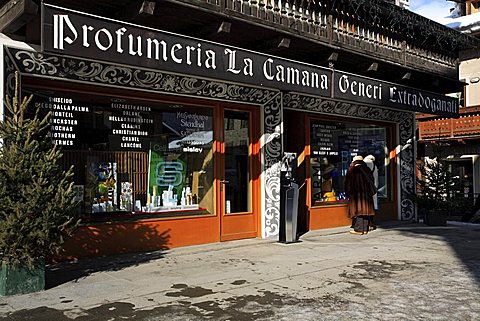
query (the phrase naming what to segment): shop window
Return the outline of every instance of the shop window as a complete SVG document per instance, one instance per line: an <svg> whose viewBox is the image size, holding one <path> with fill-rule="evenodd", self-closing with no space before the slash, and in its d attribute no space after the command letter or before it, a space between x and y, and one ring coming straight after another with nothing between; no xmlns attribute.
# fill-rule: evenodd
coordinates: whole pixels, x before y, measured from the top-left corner
<svg viewBox="0 0 480 321"><path fill-rule="evenodd" d="M63 149L65 169L73 165L74 171L75 190L80 203L79 212L93 217L97 216L131 214L156 214L168 216L214 214L213 109L207 107L118 99L113 97L32 91L34 95L34 105L46 112L51 111L51 141Z"/></svg>
<svg viewBox="0 0 480 321"><path fill-rule="evenodd" d="M311 184L311 205L316 206L337 204L348 201L345 195L344 182L347 170L354 156L360 155L364 157L372 154L375 158L375 164L378 170L378 197L383 198L388 197L388 177L386 167L387 128L373 125L355 123L311 120L310 125L310 141L311 153L310 162Z"/></svg>
<svg viewBox="0 0 480 321"><path fill-rule="evenodd" d="M225 128L228 132L229 131L235 130L235 121L232 119L225 118L224 123L225 121Z"/></svg>
<svg viewBox="0 0 480 321"><path fill-rule="evenodd" d="M457 198L461 198L470 199L473 203L475 195L474 196L473 189L474 184L473 179L473 162L470 157L464 158L460 157L455 157L452 155L446 158L446 164L449 172L450 172L452 180L451 193L450 197Z"/></svg>
<svg viewBox="0 0 480 321"><path fill-rule="evenodd" d="M240 128L247 128L249 127L249 123L248 120L243 120L242 119Z"/></svg>

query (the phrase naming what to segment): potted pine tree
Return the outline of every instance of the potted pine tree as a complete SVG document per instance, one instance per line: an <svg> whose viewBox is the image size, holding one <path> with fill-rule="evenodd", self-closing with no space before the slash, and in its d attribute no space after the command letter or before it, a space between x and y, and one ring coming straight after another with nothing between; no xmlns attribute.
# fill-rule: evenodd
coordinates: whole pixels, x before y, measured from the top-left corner
<svg viewBox="0 0 480 321"><path fill-rule="evenodd" d="M424 214L424 223L428 225L437 226L446 226L452 202L452 197L451 199L453 182L452 176L445 164L435 158L436 159L427 159L419 167L419 171L421 175L417 182L417 194L413 198L417 205L419 212Z"/></svg>
<svg viewBox="0 0 480 321"><path fill-rule="evenodd" d="M9 295L39 291L45 287L45 258L59 250L66 236L72 233L77 224L74 216L76 205L74 198L72 178L72 169L67 171L63 170L60 161L62 155L59 149L52 145L48 136L49 128L49 114L42 118L38 111L29 111L28 106L32 98L31 96L19 101L18 80L17 75L14 97L6 97L4 119L0 124L0 290L0 295Z"/></svg>

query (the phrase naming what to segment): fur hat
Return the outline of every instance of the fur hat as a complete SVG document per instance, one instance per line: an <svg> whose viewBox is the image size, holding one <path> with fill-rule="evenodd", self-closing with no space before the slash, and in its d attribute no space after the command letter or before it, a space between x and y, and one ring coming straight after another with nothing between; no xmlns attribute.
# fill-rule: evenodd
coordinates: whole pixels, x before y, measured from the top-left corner
<svg viewBox="0 0 480 321"><path fill-rule="evenodd" d="M375 166L374 160L375 160L374 156L370 155L369 155L364 158L364 161L372 172L373 170L374 172Z"/></svg>
<svg viewBox="0 0 480 321"><path fill-rule="evenodd" d="M363 157L360 155L355 156L352 160L352 162L360 160L363 160Z"/></svg>

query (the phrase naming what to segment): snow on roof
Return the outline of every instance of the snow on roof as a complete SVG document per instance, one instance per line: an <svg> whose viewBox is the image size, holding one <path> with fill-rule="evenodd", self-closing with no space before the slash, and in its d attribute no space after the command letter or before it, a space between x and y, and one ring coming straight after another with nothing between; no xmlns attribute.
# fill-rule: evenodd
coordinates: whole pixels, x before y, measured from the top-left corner
<svg viewBox="0 0 480 321"><path fill-rule="evenodd" d="M461 31L466 32L468 33L473 32L480 30L480 11L479 13L475 13L470 15L463 16L455 18L446 18L441 22L448 27Z"/></svg>

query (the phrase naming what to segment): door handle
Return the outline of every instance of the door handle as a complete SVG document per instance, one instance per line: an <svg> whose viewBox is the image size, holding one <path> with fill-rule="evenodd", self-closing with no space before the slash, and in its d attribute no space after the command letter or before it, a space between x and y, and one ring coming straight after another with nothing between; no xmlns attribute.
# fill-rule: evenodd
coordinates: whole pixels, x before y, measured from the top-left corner
<svg viewBox="0 0 480 321"><path fill-rule="evenodd" d="M223 189L224 185L229 183L229 181L225 180L221 180L220 183L221 184L220 187L220 192L223 192Z"/></svg>

